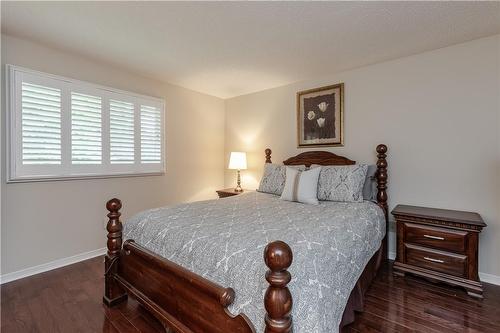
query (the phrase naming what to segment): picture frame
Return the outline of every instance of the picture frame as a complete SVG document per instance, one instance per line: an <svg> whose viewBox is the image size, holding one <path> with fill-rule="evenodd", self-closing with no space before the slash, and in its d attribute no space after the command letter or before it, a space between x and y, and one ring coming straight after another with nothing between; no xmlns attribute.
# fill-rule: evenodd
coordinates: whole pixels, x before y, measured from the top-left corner
<svg viewBox="0 0 500 333"><path fill-rule="evenodd" d="M332 85L301 91L297 92L297 133L298 147L313 147L340 146L344 145L343 121L344 115L344 83Z"/></svg>

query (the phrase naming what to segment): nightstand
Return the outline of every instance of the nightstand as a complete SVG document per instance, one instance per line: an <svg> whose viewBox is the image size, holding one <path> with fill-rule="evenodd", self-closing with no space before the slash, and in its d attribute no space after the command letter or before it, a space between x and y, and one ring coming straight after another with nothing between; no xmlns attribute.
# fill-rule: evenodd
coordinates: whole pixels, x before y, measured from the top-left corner
<svg viewBox="0 0 500 333"><path fill-rule="evenodd" d="M443 282L465 288L470 296L482 298L483 288L478 275L478 250L479 234L486 225L478 213L439 209L402 205L397 205L392 212L396 220L397 232L397 255L394 264L394 274L403 276L408 272L428 279L432 281Z"/></svg>
<svg viewBox="0 0 500 333"><path fill-rule="evenodd" d="M218 190L216 191L219 197L219 198L223 198L233 196L244 193L246 191L238 192L234 190L236 189L232 188L226 188L228 189L224 189Z"/></svg>

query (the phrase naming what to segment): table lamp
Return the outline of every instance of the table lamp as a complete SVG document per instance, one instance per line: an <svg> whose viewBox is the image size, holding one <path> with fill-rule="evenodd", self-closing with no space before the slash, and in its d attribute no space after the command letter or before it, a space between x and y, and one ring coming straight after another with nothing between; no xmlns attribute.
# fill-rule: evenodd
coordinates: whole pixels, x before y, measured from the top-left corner
<svg viewBox="0 0 500 333"><path fill-rule="evenodd" d="M230 159L228 169L233 169L237 170L237 186L235 189L236 192L242 192L243 190L241 186L240 170L247 170L246 153L244 152L231 152L230 157Z"/></svg>

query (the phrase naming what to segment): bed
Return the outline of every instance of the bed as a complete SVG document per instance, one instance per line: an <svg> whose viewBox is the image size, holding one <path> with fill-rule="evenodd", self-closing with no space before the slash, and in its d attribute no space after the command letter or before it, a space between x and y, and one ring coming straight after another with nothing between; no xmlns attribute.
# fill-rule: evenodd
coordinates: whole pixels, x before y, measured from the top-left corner
<svg viewBox="0 0 500 333"><path fill-rule="evenodd" d="M123 226L120 220L121 201L117 199L108 200L108 252L105 259L105 289L104 302L108 307L117 304L132 296L164 325L167 332L302 332L335 332L354 320L354 312L362 310L363 296L387 252L387 176L386 145L377 145L377 203L365 201L358 203L324 202L317 206L300 204L281 200L275 195L257 192L249 192L230 198L177 205L145 211L133 217ZM286 159L284 165L350 165L356 162L329 152L311 151ZM271 149L266 149L266 163L271 163Z"/></svg>

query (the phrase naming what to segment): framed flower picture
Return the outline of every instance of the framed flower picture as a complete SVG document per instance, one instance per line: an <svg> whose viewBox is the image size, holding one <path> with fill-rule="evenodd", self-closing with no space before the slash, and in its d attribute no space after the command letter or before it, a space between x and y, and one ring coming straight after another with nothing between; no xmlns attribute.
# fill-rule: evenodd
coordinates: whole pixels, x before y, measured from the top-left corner
<svg viewBox="0 0 500 333"><path fill-rule="evenodd" d="M297 117L298 139L298 147L325 146L343 146L343 114L344 92L344 83L328 86L297 92Z"/></svg>

